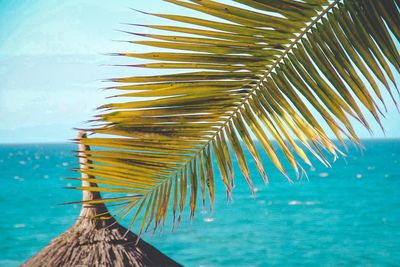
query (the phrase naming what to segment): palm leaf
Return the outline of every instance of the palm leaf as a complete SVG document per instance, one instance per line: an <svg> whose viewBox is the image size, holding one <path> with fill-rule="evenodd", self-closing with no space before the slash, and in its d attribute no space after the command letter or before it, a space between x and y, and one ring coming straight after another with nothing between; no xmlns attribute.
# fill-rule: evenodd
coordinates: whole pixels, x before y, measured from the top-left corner
<svg viewBox="0 0 400 267"><path fill-rule="evenodd" d="M122 202L127 194L134 195L136 201L126 203L119 216L124 216L134 209L132 224L141 217L140 230L164 225L167 214L171 209L175 223L180 221L188 201L191 218L195 213L198 199L205 205L208 197L212 209L215 196L214 174L212 158L216 159L221 178L229 198L234 185L233 163L231 157L235 156L245 179L253 191L253 185L244 151L250 152L263 179L268 182L267 174L253 140L258 140L273 164L286 176L285 161L298 173L302 163L311 164L304 150L308 150L325 164L329 164L325 152L336 156L341 153L329 137L330 132L344 144L345 137L358 144L359 140L354 130L352 119L371 129L362 110L368 110L379 124L384 105L380 88L385 88L394 99L393 87L397 89L393 72L399 73L400 58L396 43L399 39L399 1L395 0L306 0L302 1L280 0L235 0L238 5L227 5L211 0L165 0L171 3L215 17L215 21L180 15L162 14L147 14L184 24L179 26L155 25L135 25L168 32L164 34L142 34L129 32L149 39L131 43L174 50L169 53L164 52L142 53L125 53L116 55L148 60L142 64L126 65L132 67L167 69L187 69L183 73L125 77L110 79L118 84L112 88L122 92L114 97L125 100L103 105L93 122L101 124L86 130L99 136L84 139L80 141L95 148L86 154L93 163L82 171L92 176L91 182L99 184L99 188L77 188L119 194L120 197L105 198L103 202ZM278 157L277 147L272 144L273 138L285 157ZM320 117L329 128L324 129Z"/></svg>

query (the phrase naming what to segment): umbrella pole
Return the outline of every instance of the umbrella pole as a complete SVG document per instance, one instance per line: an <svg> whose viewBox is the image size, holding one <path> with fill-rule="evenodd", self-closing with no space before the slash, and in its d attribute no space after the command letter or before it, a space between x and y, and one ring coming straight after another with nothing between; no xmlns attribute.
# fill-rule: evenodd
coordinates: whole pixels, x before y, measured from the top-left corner
<svg viewBox="0 0 400 267"><path fill-rule="evenodd" d="M82 143L81 140L87 137L86 132L79 132L77 138L79 140L78 147L78 151L79 161L81 173L82 183L82 187L97 187L97 184L93 182L90 182L86 179L94 179L95 177L87 174L83 171L91 167L87 165L92 163L87 157L85 152L90 150L89 146ZM86 190L82 190L82 208L80 213L80 217L87 216L88 210L86 209L92 209L92 213L98 214L108 211L103 203L95 204L90 204L86 202L94 200L100 200L101 198L100 192L95 192Z"/></svg>
<svg viewBox="0 0 400 267"><path fill-rule="evenodd" d="M105 227L115 222L114 218L109 214L107 209L104 203L97 203L93 204L87 202L94 200L101 200L100 192L86 190L82 190L82 205L79 217L76 223L81 224L85 222L87 224L94 224L96 228L99 227ZM82 183L82 188L92 188L97 187L97 184L87 179L95 179L95 177L84 172L84 170L90 168L89 164L93 163L87 158L86 152L90 151L90 147L82 143L81 140L87 137L86 132L79 132L77 138L79 142L78 145L78 154L81 173ZM95 217L101 215L101 218Z"/></svg>

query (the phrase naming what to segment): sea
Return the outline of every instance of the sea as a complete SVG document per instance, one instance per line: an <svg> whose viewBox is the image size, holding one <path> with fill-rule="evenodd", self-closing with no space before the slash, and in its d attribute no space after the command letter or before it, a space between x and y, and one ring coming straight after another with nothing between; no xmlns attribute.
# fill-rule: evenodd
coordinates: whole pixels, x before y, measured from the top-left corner
<svg viewBox="0 0 400 267"><path fill-rule="evenodd" d="M187 212L179 227L171 233L171 223L167 222L162 234L149 232L143 235L144 239L184 266L377 266L400 266L400 140L363 140L364 150L348 143L346 148L339 146L346 155L340 157L327 168L313 159L313 167L304 166L307 175L296 176L294 172L288 172L294 183L289 182L273 166L266 155L262 154L269 179L268 185L264 184L249 154L250 169L256 188L256 196L252 195L239 169L235 168L235 186L232 199L227 202L225 190L217 172L216 202L212 215L207 207L203 212L200 206L191 222ZM77 159L72 151L77 148L71 144L22 144L18 145L0 145L0 267L12 267L21 264L70 227L78 216L80 205L63 205L59 204L81 199L81 192L62 188L75 184L63 178L78 176L72 169L77 167ZM127 227L133 215L128 215L121 223Z"/></svg>

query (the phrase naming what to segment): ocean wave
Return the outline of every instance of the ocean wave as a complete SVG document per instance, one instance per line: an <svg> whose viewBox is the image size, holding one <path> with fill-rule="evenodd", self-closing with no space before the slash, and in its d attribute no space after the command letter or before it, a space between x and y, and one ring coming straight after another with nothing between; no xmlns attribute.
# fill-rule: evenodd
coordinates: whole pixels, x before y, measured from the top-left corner
<svg viewBox="0 0 400 267"><path fill-rule="evenodd" d="M319 173L318 176L322 178L328 177L330 175L326 172L321 172L323 173Z"/></svg>
<svg viewBox="0 0 400 267"><path fill-rule="evenodd" d="M314 201L304 201L292 200L288 202L288 205L302 205L309 206L316 205L320 204L320 202Z"/></svg>

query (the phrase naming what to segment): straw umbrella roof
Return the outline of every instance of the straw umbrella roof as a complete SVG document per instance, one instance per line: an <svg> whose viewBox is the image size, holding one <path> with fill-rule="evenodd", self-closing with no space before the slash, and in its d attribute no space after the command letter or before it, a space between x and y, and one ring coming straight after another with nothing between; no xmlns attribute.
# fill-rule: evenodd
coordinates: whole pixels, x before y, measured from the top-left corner
<svg viewBox="0 0 400 267"><path fill-rule="evenodd" d="M107 209L104 204L83 204L79 217L73 226L68 230L53 240L43 249L27 261L21 265L25 267L48 266L56 267L59 266L96 266L103 267L108 266L112 267L127 266L169 266L173 267L178 266L182 266L149 244L142 240L137 243L137 235L128 230L124 227L117 223L113 217L109 215ZM100 199L100 194L96 192L83 191L83 200ZM81 168L87 160L81 152L80 156ZM97 186L94 184L83 181L83 186ZM79 143L79 150L83 151L88 148ZM79 133L78 139L85 138L85 133ZM107 219L99 219L98 214L102 214L102 217Z"/></svg>

